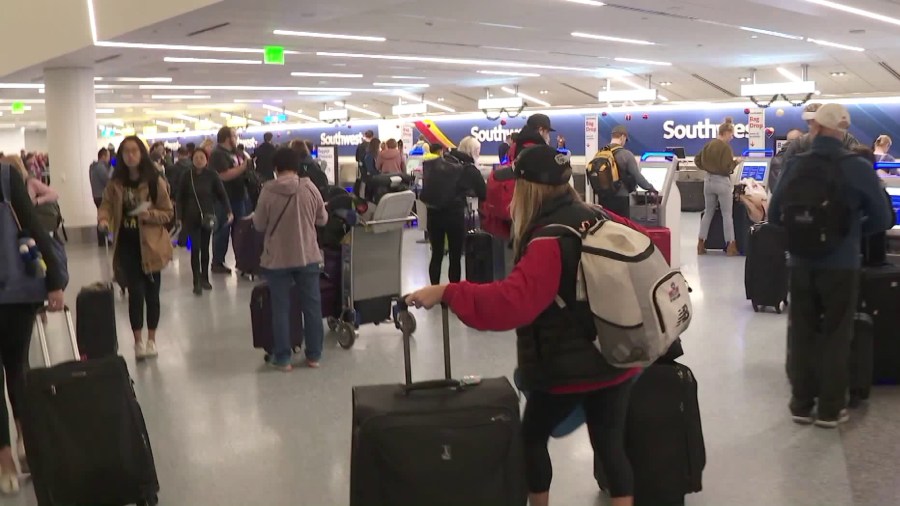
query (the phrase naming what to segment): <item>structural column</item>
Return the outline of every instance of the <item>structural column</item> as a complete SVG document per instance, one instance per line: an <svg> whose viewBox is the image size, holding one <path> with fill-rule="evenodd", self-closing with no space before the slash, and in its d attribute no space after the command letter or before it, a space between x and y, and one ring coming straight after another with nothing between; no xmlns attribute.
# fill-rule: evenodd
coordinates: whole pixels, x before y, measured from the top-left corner
<svg viewBox="0 0 900 506"><path fill-rule="evenodd" d="M92 68L46 68L44 72L48 151L50 162L51 185L60 195L59 204L69 232L77 228L93 228L96 224L96 210L92 197L89 174L89 165L95 160L98 149L98 134L96 122L96 107L94 87L94 73Z"/></svg>

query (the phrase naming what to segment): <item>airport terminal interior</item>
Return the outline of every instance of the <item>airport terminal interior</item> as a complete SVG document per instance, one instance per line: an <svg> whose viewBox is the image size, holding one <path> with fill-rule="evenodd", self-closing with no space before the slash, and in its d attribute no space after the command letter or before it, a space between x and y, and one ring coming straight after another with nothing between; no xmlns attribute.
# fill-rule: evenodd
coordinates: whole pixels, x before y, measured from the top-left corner
<svg viewBox="0 0 900 506"><path fill-rule="evenodd" d="M900 300L895 279L886 311L874 311L874 374L870 397L849 409L849 421L833 431L794 423L788 405L793 390L785 372L789 305L761 308L748 298L748 245L767 213L781 152L816 122L816 104L839 104L850 120L842 129L875 151L873 170L896 210L900 207L900 176L890 139L900 137L900 5L892 0L796 1L638 0L457 0L335 0L324 2L273 0L4 0L6 42L0 50L0 153L22 156L22 168L56 194L62 223L53 234L66 246L69 278L64 300L77 324L79 290L96 282L111 282L111 253L97 242L98 214L89 176L99 150L135 135L160 152L160 168L218 141L220 129L230 126L249 159L267 141L282 148L305 139L330 184L369 198L355 186L365 166L370 134L384 142L402 140L405 180L359 218L339 244L339 313L325 324L324 350L316 368L298 360L288 374L268 366L264 350L254 349L253 290L266 279L263 271L242 272L236 235L224 260L229 273L210 272L211 289L195 296L189 247L178 243L159 280L161 308L156 357L136 359L126 290L113 289L118 354L126 361L153 450L161 505L388 506L351 498L351 448L354 438L353 391L358 386L400 384L404 379L404 341L394 311L369 321L370 297L393 301L430 284L426 205L418 197L430 147L458 148L469 137L481 147L475 163L491 189L496 172L509 166L509 137L540 123L551 145L573 167L571 184L582 199L599 202L588 176L591 159L617 136L636 157L637 168L654 191L639 187L628 200L632 220L668 234L667 261L686 278L693 311L679 360L696 380L705 458L701 490L684 490L689 506L890 506L900 503L900 326ZM708 253L698 254L705 175L693 158L732 121L733 183L744 192L735 203L736 252L706 242ZM549 504L572 506L611 504L594 477L594 455L585 426L549 443L553 469ZM450 315L452 377L512 378L517 366L517 332L481 332ZM413 380L439 379L444 373L441 310L410 307L416 326L410 342ZM43 325L53 364L73 359L66 319L58 311L37 322L28 354L32 370L45 366L37 325ZM49 506L66 502L37 502L34 486L43 483L20 468L18 493L0 495L0 504ZM509 237L494 237L494 262L492 278L500 284L512 266ZM900 264L900 219L883 236L883 270ZM477 199L469 199L466 228L484 226ZM447 472L435 487L466 489ZM463 259L463 280L475 270L469 256ZM672 462L673 474L686 473L687 463ZM448 283L448 259L443 259L441 282ZM95 416L86 411L66 413L84 420ZM11 423L14 456L18 433ZM83 448L86 463L95 448Z"/></svg>

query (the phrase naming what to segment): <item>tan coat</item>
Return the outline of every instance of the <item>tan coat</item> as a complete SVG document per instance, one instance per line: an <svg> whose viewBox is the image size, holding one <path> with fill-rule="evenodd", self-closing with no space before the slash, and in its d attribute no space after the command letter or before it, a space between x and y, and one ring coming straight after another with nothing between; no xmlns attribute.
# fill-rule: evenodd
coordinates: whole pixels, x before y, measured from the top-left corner
<svg viewBox="0 0 900 506"><path fill-rule="evenodd" d="M168 185L161 177L158 181L157 198L148 211L149 216L139 222L139 230L141 242L142 263L144 272L148 274L162 271L171 262L173 255L173 246L166 225L172 221L174 214L173 205L170 198ZM119 182L113 179L104 190L102 203L98 211L98 222L107 222L114 238L114 244L113 265L118 273L118 261L117 252L119 229L122 223L124 186ZM150 200L149 186L143 181L138 188L138 194L142 200Z"/></svg>

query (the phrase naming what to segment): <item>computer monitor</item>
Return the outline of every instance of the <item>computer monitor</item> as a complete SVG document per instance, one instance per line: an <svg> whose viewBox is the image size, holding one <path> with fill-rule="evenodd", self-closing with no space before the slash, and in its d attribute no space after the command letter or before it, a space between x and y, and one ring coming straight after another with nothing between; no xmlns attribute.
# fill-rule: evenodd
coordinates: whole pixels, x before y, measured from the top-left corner
<svg viewBox="0 0 900 506"><path fill-rule="evenodd" d="M669 168L668 164L667 166L657 167L641 167L641 173L648 182L658 191L663 191L664 189L666 178Z"/></svg>
<svg viewBox="0 0 900 506"><path fill-rule="evenodd" d="M900 188L896 187L889 187L886 189L891 198L891 202L897 216L897 220L892 230L900 230Z"/></svg>
<svg viewBox="0 0 900 506"><path fill-rule="evenodd" d="M685 148L683 147L667 147L665 151L675 154L676 158L681 159L686 159L686 155Z"/></svg>
<svg viewBox="0 0 900 506"><path fill-rule="evenodd" d="M769 167L768 162L764 162L744 161L740 180L749 178L754 179L760 183L764 183L766 179L766 174Z"/></svg>

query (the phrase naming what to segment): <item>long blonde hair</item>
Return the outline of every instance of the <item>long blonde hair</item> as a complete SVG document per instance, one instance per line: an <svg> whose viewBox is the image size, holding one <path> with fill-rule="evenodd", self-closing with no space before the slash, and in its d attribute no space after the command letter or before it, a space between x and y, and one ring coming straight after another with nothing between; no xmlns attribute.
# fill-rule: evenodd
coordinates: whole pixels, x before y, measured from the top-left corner
<svg viewBox="0 0 900 506"><path fill-rule="evenodd" d="M566 194L572 194L576 200L581 200L574 188L568 183L561 185L554 186L535 183L519 178L516 182L514 193L510 207L510 212L513 223L514 250L518 254L523 244L522 242L535 219L540 213L545 202Z"/></svg>
<svg viewBox="0 0 900 506"><path fill-rule="evenodd" d="M28 172L22 159L19 155L8 155L0 158L0 162L8 164L19 171L24 182L31 177L30 173Z"/></svg>

